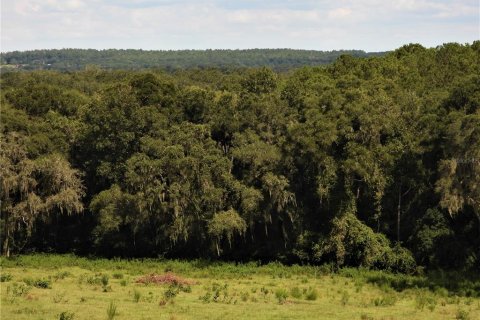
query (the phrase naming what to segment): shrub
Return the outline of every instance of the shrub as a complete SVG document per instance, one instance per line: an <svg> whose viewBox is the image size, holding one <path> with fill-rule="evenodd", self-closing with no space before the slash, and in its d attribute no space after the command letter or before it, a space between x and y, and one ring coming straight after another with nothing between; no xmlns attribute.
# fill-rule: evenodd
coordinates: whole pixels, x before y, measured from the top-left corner
<svg viewBox="0 0 480 320"><path fill-rule="evenodd" d="M171 300L176 297L179 292L180 291L178 286L172 285L171 284L165 292L164 293L164 297L166 301Z"/></svg>
<svg viewBox="0 0 480 320"><path fill-rule="evenodd" d="M27 285L42 289L49 289L51 288L51 284L50 280L44 279L32 279L28 278L23 280Z"/></svg>
<svg viewBox="0 0 480 320"><path fill-rule="evenodd" d="M30 291L31 287L24 284L13 283L12 285L7 286L7 291L6 289L7 296L11 302L13 302L17 296L18 297L24 296Z"/></svg>
<svg viewBox="0 0 480 320"><path fill-rule="evenodd" d="M321 260L325 257L335 257L337 265L360 266L368 268L378 268L401 272L411 273L416 270L416 266L415 261L412 255L407 249L397 246L392 248L389 240L382 234L375 232L356 217L354 214L349 213L333 220L333 227L329 236L313 246L314 255L317 260Z"/></svg>
<svg viewBox="0 0 480 320"><path fill-rule="evenodd" d="M280 288L275 291L275 295L279 303L282 304L285 302L288 296L288 294L287 290L283 288Z"/></svg>
<svg viewBox="0 0 480 320"><path fill-rule="evenodd" d="M209 303L211 299L212 296L210 292L206 292L205 295L199 297L199 300L203 301L205 303Z"/></svg>
<svg viewBox="0 0 480 320"><path fill-rule="evenodd" d="M2 274L0 276L0 282L7 282L12 280L12 276L10 274L6 273Z"/></svg>
<svg viewBox="0 0 480 320"><path fill-rule="evenodd" d="M310 301L314 301L318 298L318 294L315 288L311 288L306 292L305 297L305 299Z"/></svg>
<svg viewBox="0 0 480 320"><path fill-rule="evenodd" d="M458 311L457 309L456 318L458 320L469 320L470 318L469 313L468 311L459 309Z"/></svg>

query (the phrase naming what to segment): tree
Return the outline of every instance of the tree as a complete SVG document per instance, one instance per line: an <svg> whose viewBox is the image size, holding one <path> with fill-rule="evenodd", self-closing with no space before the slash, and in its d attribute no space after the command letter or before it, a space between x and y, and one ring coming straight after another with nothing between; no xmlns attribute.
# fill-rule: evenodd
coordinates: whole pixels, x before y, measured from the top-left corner
<svg viewBox="0 0 480 320"><path fill-rule="evenodd" d="M4 226L3 241L3 254L8 257L12 248L21 249L29 239L35 222L39 219L45 219L54 214L73 214L82 212L83 206L81 199L83 190L79 172L71 168L69 163L64 158L57 154L46 155L35 159L29 159L23 143L23 137L12 133L6 136L2 136L0 156L1 206L2 218Z"/></svg>
<svg viewBox="0 0 480 320"><path fill-rule="evenodd" d="M480 126L480 113L478 110L476 113L467 115L463 112L452 112L449 117L446 131L445 156L439 163L439 178L436 184L436 191L441 195L440 206L448 210L451 215L457 214L468 207L472 209L478 220L478 227L480 232Z"/></svg>

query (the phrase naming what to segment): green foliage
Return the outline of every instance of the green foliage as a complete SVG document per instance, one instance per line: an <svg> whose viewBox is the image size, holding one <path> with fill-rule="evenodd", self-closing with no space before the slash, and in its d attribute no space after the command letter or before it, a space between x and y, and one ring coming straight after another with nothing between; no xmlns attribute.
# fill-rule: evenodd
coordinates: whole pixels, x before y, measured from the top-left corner
<svg viewBox="0 0 480 320"><path fill-rule="evenodd" d="M426 307L431 311L433 311L434 310L437 303L436 298L432 295L427 292L422 292L418 294L417 293L415 301L415 305L417 309L422 310Z"/></svg>
<svg viewBox="0 0 480 320"><path fill-rule="evenodd" d="M470 319L469 312L465 310L460 309L456 312L455 319L460 320L468 320Z"/></svg>
<svg viewBox="0 0 480 320"><path fill-rule="evenodd" d="M108 320L112 320L118 315L117 308L116 304L112 301L111 301L108 307L106 312L107 314L107 318Z"/></svg>
<svg viewBox="0 0 480 320"><path fill-rule="evenodd" d="M232 236L236 233L242 235L246 230L246 223L239 215L235 210L231 209L230 210L222 212L215 214L211 221L209 222L208 229L209 234L211 235L219 241L225 235L231 246ZM217 249L219 255L220 254L217 243Z"/></svg>
<svg viewBox="0 0 480 320"><path fill-rule="evenodd" d="M0 282L7 282L11 281L13 277L11 277L13 276L7 273L2 273L0 276Z"/></svg>
<svg viewBox="0 0 480 320"><path fill-rule="evenodd" d="M282 288L279 288L275 290L275 296L279 304L281 304L285 303L285 302L288 297L288 292L286 289Z"/></svg>
<svg viewBox="0 0 480 320"><path fill-rule="evenodd" d="M133 301L137 303L139 302L141 297L141 293L137 290L134 290L133 295Z"/></svg>
<svg viewBox="0 0 480 320"><path fill-rule="evenodd" d="M316 289L314 288L310 288L306 291L305 295L305 299L310 301L314 301L317 300L318 297L318 293Z"/></svg>
<svg viewBox="0 0 480 320"><path fill-rule="evenodd" d="M479 42L464 45L451 43L430 49L412 43L387 54L358 58L363 52L333 52L325 53L289 50L205 51L162 52L66 50L2 53L0 58L7 64L20 64L19 69L47 67L34 61L49 61L52 69L83 69L64 73L50 71L2 72L0 169L2 254L49 251L78 252L108 256L230 259L326 265L318 274L329 273L347 265L412 274L428 269L449 268L465 271L478 269L480 253L479 166ZM476 285L455 284L443 278L438 281L449 290L475 295ZM371 281L386 282L397 288L412 288L411 278L400 277L398 281L380 278ZM142 66L170 66L170 73L155 68L141 71L109 69L134 67L134 61L141 61ZM100 275L87 275L82 281L112 290ZM305 66L329 61L338 56L334 63L320 67ZM286 73L278 72L300 63L304 66ZM84 67L85 61L108 67L108 71L95 66ZM195 65L202 68L180 70L176 68ZM412 281L424 288L429 281ZM281 270L274 277L290 277ZM243 69L226 68L234 64ZM206 67L216 65L224 69Z"/></svg>
<svg viewBox="0 0 480 320"><path fill-rule="evenodd" d="M1 64L19 65L23 69L29 70L36 69L71 70L85 69L91 65L97 65L107 69L128 69L161 68L173 69L222 67L223 68L258 67L267 65L274 68L282 70L309 65L313 66L330 63L342 54L350 54L361 57L371 55L379 55L375 53L368 53L358 50L324 51L281 49L220 50L190 50L168 51L122 50L111 49L105 50L62 49L54 50L37 50L21 52L7 52L0 55Z"/></svg>
<svg viewBox="0 0 480 320"><path fill-rule="evenodd" d="M73 320L75 315L75 313L66 311L63 312L58 315L58 320Z"/></svg>
<svg viewBox="0 0 480 320"><path fill-rule="evenodd" d="M298 299L300 299L302 296L302 292L299 287L294 287L290 289L290 294L293 298Z"/></svg>
<svg viewBox="0 0 480 320"><path fill-rule="evenodd" d="M338 266L347 265L355 266L357 265L369 268L374 267L396 271L407 272L413 272L416 266L415 261L411 255L406 249L397 247L391 248L389 240L384 235L377 233L357 219L353 214L346 214L344 217L333 219L333 227L331 233L327 239L314 247L318 259L327 254L335 254Z"/></svg>
<svg viewBox="0 0 480 320"><path fill-rule="evenodd" d="M35 279L27 278L23 280L28 286L32 286L41 289L51 289L51 281L47 279Z"/></svg>

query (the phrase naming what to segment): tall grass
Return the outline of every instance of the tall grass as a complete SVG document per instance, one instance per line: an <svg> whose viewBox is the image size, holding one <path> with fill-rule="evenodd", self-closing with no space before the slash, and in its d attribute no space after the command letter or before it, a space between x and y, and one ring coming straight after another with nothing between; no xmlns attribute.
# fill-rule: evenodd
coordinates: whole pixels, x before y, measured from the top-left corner
<svg viewBox="0 0 480 320"><path fill-rule="evenodd" d="M112 301L111 301L107 309L107 319L109 320L113 320L117 314L117 308L116 304Z"/></svg>
<svg viewBox="0 0 480 320"><path fill-rule="evenodd" d="M16 256L11 258L0 258L0 267L31 267L57 270L61 268L78 267L96 272L109 272L116 270L115 278L120 278L120 271L132 275L139 275L162 271L169 271L192 277L214 277L218 279L237 279L259 275L268 275L275 279L279 278L304 277L315 278L326 275L333 275L334 271L331 265L315 266L302 266L296 265L286 266L276 262L261 264L257 262L242 263L215 262L204 260L192 260L188 261L156 259L113 259L82 257L70 254L64 255L38 254ZM367 282L382 288L391 288L397 291L402 291L407 289L424 288L433 291L443 292L442 295L452 295L480 297L480 274L460 272L445 272L439 271L426 273L422 275L411 275L391 273L386 271L377 271L358 268L346 268L335 271L339 275L352 278L355 284L360 286ZM105 286L109 283L106 275L100 282Z"/></svg>

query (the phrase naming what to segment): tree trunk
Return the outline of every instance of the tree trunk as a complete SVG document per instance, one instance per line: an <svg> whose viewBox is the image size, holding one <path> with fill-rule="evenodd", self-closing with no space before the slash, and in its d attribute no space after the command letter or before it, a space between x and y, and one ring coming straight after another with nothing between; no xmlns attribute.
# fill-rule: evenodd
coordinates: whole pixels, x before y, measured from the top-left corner
<svg viewBox="0 0 480 320"><path fill-rule="evenodd" d="M400 240L400 232L401 214L401 200L402 196L401 192L402 190L400 185L400 187L398 197L397 217L397 241L399 244Z"/></svg>
<svg viewBox="0 0 480 320"><path fill-rule="evenodd" d="M6 229L5 239L3 245L3 255L6 257L10 257L10 244L9 240L10 236L10 231L7 226Z"/></svg>

